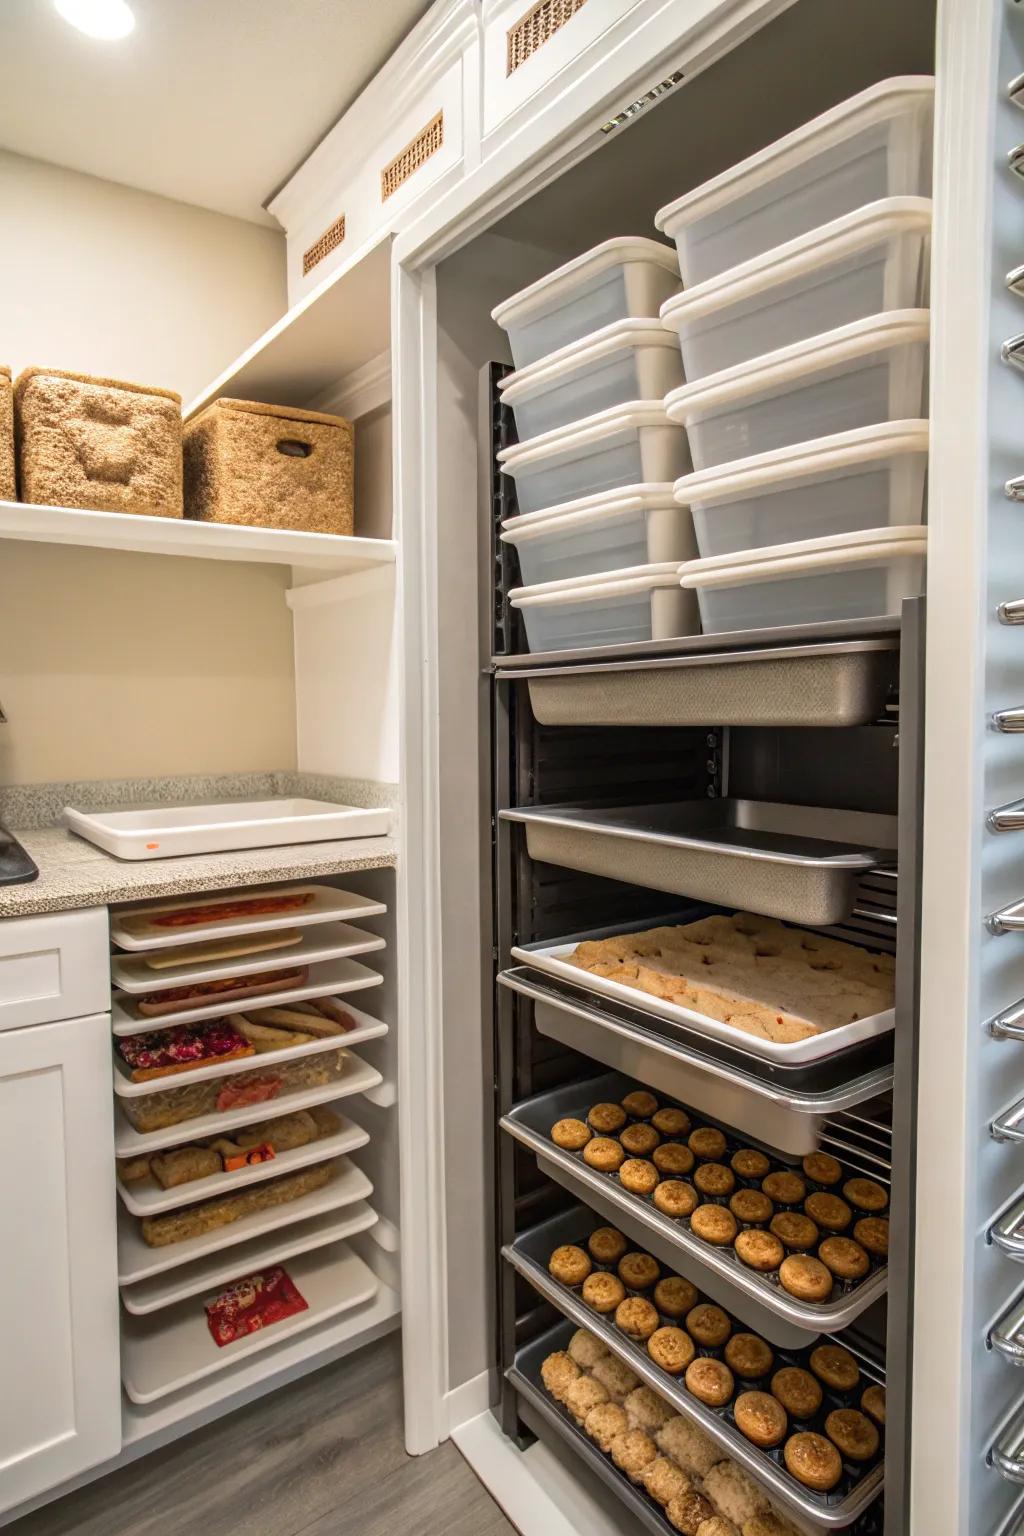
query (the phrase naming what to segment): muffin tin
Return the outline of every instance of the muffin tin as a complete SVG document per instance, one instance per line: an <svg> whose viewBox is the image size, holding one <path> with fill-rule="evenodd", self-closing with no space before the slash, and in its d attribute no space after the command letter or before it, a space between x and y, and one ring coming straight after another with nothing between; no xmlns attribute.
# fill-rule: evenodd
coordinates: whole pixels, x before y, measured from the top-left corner
<svg viewBox="0 0 1024 1536"><path fill-rule="evenodd" d="M601 1223L589 1209L578 1206L529 1230L503 1249L503 1256L535 1289L574 1322L597 1336L677 1411L695 1422L734 1459L770 1490L771 1495L798 1514L826 1527L846 1526L880 1494L884 1473L884 1447L870 1465L861 1466L845 1461L842 1480L829 1494L816 1493L793 1478L784 1465L782 1446L763 1451L744 1436L735 1424L734 1404L741 1391L769 1391L769 1376L786 1365L806 1368L813 1345L790 1351L773 1346L775 1361L768 1378L737 1378L733 1401L719 1409L704 1404L687 1390L681 1377L673 1377L656 1364L642 1344L631 1339L616 1326L611 1315L598 1314L584 1302L580 1291L554 1279L547 1267L552 1250L565 1243L585 1248L588 1235ZM789 1434L810 1429L823 1435L826 1415L836 1408L858 1408L865 1385L884 1384L884 1369L859 1346L852 1349L862 1369L862 1383L851 1393L839 1393L823 1387L823 1402L819 1411L807 1420L790 1419ZM724 1349L697 1345L697 1357L724 1359ZM730 1316L734 1332L751 1331L741 1320ZM685 1326L680 1320L661 1316L660 1325ZM627 1294L652 1298L650 1292L627 1290ZM594 1263L594 1269L614 1272L614 1267ZM840 1342L849 1350L850 1342L844 1338Z"/></svg>
<svg viewBox="0 0 1024 1536"><path fill-rule="evenodd" d="M848 1325L887 1290L887 1263L873 1260L866 1276L858 1281L834 1283L831 1299L820 1303L800 1299L783 1289L777 1272L761 1273L744 1265L732 1247L715 1247L692 1234L689 1218L673 1218L661 1213L650 1198L623 1189L616 1173L600 1172L584 1162L582 1154L557 1147L549 1133L556 1121L569 1116L585 1120L589 1107L601 1101L619 1102L627 1092L641 1086L618 1074L609 1074L575 1083L525 1101L501 1118L502 1128L534 1152L546 1172L590 1204L592 1195L610 1215L609 1220L645 1231L641 1241L665 1261L680 1265L685 1275L707 1271L799 1329L831 1333ZM838 1150L833 1142L832 1151L844 1165L844 1175L861 1174L887 1184L888 1176L883 1160L875 1154L861 1155L845 1144ZM692 1129L711 1124L722 1131L727 1143L724 1162L743 1145L757 1145L756 1141L740 1141L730 1129L681 1105L693 1121ZM762 1148L772 1161L774 1172L793 1165L771 1148ZM704 1197L701 1203L728 1205L728 1197ZM781 1344L796 1342L776 1331L768 1335ZM737 1187L759 1187L761 1181L737 1179ZM808 1193L823 1188L806 1179ZM663 1107L678 1102L659 1096ZM776 1202L777 1211L790 1208Z"/></svg>

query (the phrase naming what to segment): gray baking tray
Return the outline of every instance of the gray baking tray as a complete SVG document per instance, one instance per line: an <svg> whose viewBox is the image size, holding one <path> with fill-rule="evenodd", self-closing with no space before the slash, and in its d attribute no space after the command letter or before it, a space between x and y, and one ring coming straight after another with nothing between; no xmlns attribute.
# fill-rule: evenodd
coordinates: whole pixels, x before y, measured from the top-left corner
<svg viewBox="0 0 1024 1536"><path fill-rule="evenodd" d="M659 1259L694 1282L728 1310L737 1311L752 1327L784 1348L799 1343L799 1331L828 1334L848 1326L887 1290L887 1265L875 1263L862 1281L835 1285L831 1299L820 1303L804 1301L784 1291L776 1274L757 1273L743 1264L732 1247L718 1248L693 1235L687 1218L674 1219L663 1214L650 1199L623 1189L616 1175L593 1170L579 1154L558 1147L550 1138L550 1127L564 1116L585 1119L588 1108L596 1102L618 1101L637 1084L614 1072L577 1082L522 1102L501 1118L501 1127L533 1152L543 1170L591 1207L597 1206L610 1221L626 1230ZM887 1182L887 1173L852 1150L837 1150L831 1147L847 1170ZM727 1127L721 1125L731 1152L743 1144L760 1145L747 1137L743 1142ZM762 1147L779 1168L790 1165L774 1148ZM710 1116L694 1116L698 1122L715 1124ZM758 1316L751 1313L750 1302L758 1304Z"/></svg>
<svg viewBox="0 0 1024 1536"><path fill-rule="evenodd" d="M599 1315L585 1304L578 1288L573 1289L552 1278L547 1267L551 1253L561 1244L583 1245L600 1220L590 1211L580 1205L525 1232L502 1250L504 1258L546 1299L578 1326L596 1335L679 1413L694 1422L765 1487L776 1502L817 1525L832 1528L847 1526L880 1494L884 1476L884 1450L869 1468L845 1463L842 1481L828 1494L817 1493L801 1484L785 1469L781 1448L768 1452L753 1445L735 1426L732 1404L718 1410L705 1405L688 1392L680 1378L673 1377L656 1365L646 1350L618 1329L611 1317ZM865 1381L852 1394L826 1391L822 1407L809 1421L792 1422L792 1431L809 1430L824 1434L824 1419L832 1409L858 1407L862 1387L872 1383L884 1384L884 1368L866 1352L862 1342L843 1338L842 1343L857 1355ZM807 1369L812 1344L793 1350L777 1350L773 1370L788 1365ZM737 1381L737 1391L768 1390L768 1379ZM722 1349L698 1348L698 1355L723 1359ZM741 1331L747 1325L733 1317L734 1331ZM662 1323L673 1323L675 1319L661 1318Z"/></svg>
<svg viewBox="0 0 1024 1536"><path fill-rule="evenodd" d="M501 810L501 818L525 824L528 852L532 859L735 909L751 911L797 923L818 926L837 924L851 915L859 881L868 870L895 861L897 817L730 798L627 807L542 806Z"/></svg>
<svg viewBox="0 0 1024 1536"><path fill-rule="evenodd" d="M733 652L533 669L500 669L501 680L527 679L533 713L541 724L576 726L698 726L840 727L868 724L883 715L888 695L896 682L899 651L895 640L876 639L845 643L754 649Z"/></svg>

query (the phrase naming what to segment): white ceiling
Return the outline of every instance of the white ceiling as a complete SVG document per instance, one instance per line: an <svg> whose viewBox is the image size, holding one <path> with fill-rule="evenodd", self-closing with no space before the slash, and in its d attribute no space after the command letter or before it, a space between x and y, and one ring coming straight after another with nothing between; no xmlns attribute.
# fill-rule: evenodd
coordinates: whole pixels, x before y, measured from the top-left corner
<svg viewBox="0 0 1024 1536"><path fill-rule="evenodd" d="M430 0L132 0L136 29L122 42L98 42L79 33L58 17L51 0L0 0L0 146L15 152L257 222L274 223L261 207L332 125L430 4Z"/></svg>

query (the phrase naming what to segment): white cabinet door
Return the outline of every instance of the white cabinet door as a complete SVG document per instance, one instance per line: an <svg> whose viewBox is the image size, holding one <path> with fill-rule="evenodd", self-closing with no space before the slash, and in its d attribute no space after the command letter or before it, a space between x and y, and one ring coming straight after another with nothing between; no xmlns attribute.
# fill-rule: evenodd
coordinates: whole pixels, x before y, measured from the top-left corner
<svg viewBox="0 0 1024 1536"><path fill-rule="evenodd" d="M109 1014L0 1032L0 1381L0 1510L8 1509L112 1456L121 1450L119 1340Z"/></svg>

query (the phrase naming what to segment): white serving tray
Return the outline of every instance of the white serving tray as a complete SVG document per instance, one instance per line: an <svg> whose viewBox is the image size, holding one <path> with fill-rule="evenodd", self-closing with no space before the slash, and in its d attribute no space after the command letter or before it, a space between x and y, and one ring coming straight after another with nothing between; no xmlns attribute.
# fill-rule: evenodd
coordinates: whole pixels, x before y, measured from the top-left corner
<svg viewBox="0 0 1024 1536"><path fill-rule="evenodd" d="M582 989L603 995L623 1004L655 1014L670 1023L701 1031L711 1037L773 1062L794 1066L815 1062L895 1028L895 1008L788 1044L768 1041L639 990L594 974L568 963L564 957L572 954L578 946L574 943L527 949L515 945L510 952L514 958Z"/></svg>
<svg viewBox="0 0 1024 1536"><path fill-rule="evenodd" d="M345 923L331 923L316 927L302 934L298 943L245 957L202 963L194 960L188 964L153 970L144 958L113 955L111 959L111 979L117 987L133 995L163 990L170 987L193 984L322 962L377 951L387 947L383 938ZM239 999L238 1011L244 1011L243 1005L250 999Z"/></svg>
<svg viewBox="0 0 1024 1536"><path fill-rule="evenodd" d="M277 1263L285 1263L295 1255L313 1250L373 1227L379 1220L377 1212L362 1200L301 1220L285 1232L273 1231L135 1283L121 1285L121 1298L127 1310L135 1315L146 1315L194 1295L204 1295L238 1277Z"/></svg>
<svg viewBox="0 0 1024 1536"><path fill-rule="evenodd" d="M287 1271L308 1304L306 1310L224 1347L218 1347L210 1333L201 1297L193 1297L148 1318L127 1314L122 1321L122 1379L129 1398L135 1403L148 1404L309 1328L334 1315L371 1300L380 1284L368 1266L342 1241L293 1258Z"/></svg>
<svg viewBox="0 0 1024 1536"><path fill-rule="evenodd" d="M112 999L112 1027L114 1035L128 1035L151 1032L181 1024L222 1017L230 1013L286 1005L293 1002L343 994L381 985L383 981L382 975L353 960L345 958L318 964L311 968L309 981L299 987L205 1005L155 1017L142 1015L133 1010L133 997L115 992Z"/></svg>
<svg viewBox="0 0 1024 1536"><path fill-rule="evenodd" d="M190 943L198 943L338 920L353 920L386 913L386 905L357 894L324 885L287 885L243 888L216 895L200 893L171 901L147 901L115 908L110 915L112 942L122 949L135 952L169 948ZM123 919L147 912L162 912L200 906L228 905L245 898L291 895L297 891L313 893L313 901L298 910L251 917L235 917L183 929L174 929L142 939L126 931Z"/></svg>
<svg viewBox="0 0 1024 1536"><path fill-rule="evenodd" d="M361 808L311 799L283 797L252 801L231 801L204 806L160 807L136 810L85 812L66 806L63 814L73 832L115 856L127 860L143 860L387 834L390 824L390 810Z"/></svg>
<svg viewBox="0 0 1024 1536"><path fill-rule="evenodd" d="M152 1248L142 1239L139 1221L122 1208L118 1208L118 1284L134 1284L213 1256L309 1219L340 1211L368 1198L373 1193L373 1185L366 1175L345 1156L336 1158L329 1183L290 1203L251 1213L228 1225L175 1244ZM227 1254L225 1260L232 1274L242 1273L233 1254Z"/></svg>
<svg viewBox="0 0 1024 1536"><path fill-rule="evenodd" d="M365 1065L348 1047L348 1039L359 1031L350 1031L348 1035L318 1037L294 1046L220 1061L212 1065L170 1074L140 1082L132 1081L129 1067L118 1054L114 1056L115 1069L113 1074L114 1092L120 1098L138 1098L200 1082L232 1077L248 1071L265 1071L295 1060L331 1051L343 1050L346 1058L360 1065Z"/></svg>
<svg viewBox="0 0 1024 1536"><path fill-rule="evenodd" d="M267 1161L220 1173L165 1189L151 1176L144 1181L127 1184L117 1179L117 1190L124 1205L132 1214L141 1217L157 1214L224 1194L319 1163L367 1145L370 1134L353 1121L343 1117L338 1133L280 1153Z"/></svg>

